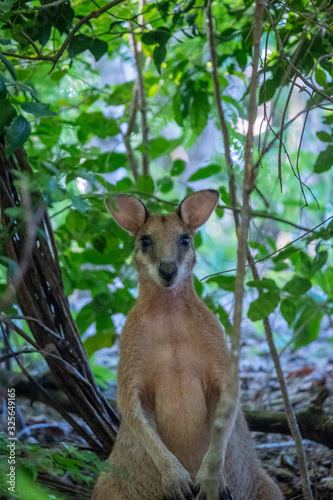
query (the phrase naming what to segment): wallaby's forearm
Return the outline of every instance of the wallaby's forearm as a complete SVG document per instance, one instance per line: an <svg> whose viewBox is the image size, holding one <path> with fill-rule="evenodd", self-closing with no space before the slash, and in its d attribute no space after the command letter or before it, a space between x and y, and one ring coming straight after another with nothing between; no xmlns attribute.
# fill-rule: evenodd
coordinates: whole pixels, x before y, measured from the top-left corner
<svg viewBox="0 0 333 500"><path fill-rule="evenodd" d="M123 409L122 413L136 438L140 440L142 445L150 456L162 476L167 475L174 466L182 467L180 463L172 453L167 449L148 418L147 418L138 394L136 396L132 396L132 403Z"/></svg>

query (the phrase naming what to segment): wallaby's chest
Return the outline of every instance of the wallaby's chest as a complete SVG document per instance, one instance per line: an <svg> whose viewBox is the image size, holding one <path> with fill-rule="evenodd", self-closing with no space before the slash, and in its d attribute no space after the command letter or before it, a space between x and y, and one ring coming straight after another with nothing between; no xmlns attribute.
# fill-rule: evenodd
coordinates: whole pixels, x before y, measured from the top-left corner
<svg viewBox="0 0 333 500"><path fill-rule="evenodd" d="M172 374L176 377L183 376L187 373L194 376L205 368L202 362L203 334L200 325L196 325L192 318L184 316L178 313L162 313L156 314L156 315L145 322L144 334L145 356L147 363L147 369L156 376L162 375L167 376Z"/></svg>

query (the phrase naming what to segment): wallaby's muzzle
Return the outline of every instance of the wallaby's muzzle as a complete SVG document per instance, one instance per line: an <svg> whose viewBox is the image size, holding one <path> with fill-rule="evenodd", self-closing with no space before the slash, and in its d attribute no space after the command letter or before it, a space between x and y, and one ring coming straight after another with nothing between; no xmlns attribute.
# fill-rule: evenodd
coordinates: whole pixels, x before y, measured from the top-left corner
<svg viewBox="0 0 333 500"><path fill-rule="evenodd" d="M158 269L158 273L159 275L164 281L163 285L168 287L172 285L174 279L177 275L178 271L176 264L172 261L170 262L161 262Z"/></svg>

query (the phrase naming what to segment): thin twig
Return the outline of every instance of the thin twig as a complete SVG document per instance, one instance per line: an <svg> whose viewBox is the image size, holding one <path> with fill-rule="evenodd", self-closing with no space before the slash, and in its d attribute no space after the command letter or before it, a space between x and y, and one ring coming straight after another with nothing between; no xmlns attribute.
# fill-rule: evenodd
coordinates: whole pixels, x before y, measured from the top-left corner
<svg viewBox="0 0 333 500"><path fill-rule="evenodd" d="M48 9L59 6L69 0L55 0L54 2L45 4L44 5L36 6L33 7L34 10L38 10L39 11Z"/></svg>
<svg viewBox="0 0 333 500"><path fill-rule="evenodd" d="M299 159L300 151L304 134L307 121L309 113L309 108L307 112L308 113L306 113L302 129L299 145L297 153L296 166L296 168L297 174L300 180L300 184L301 188L306 204L307 205L308 205L303 188L299 168ZM318 207L319 205L317 201Z"/></svg>
<svg viewBox="0 0 333 500"><path fill-rule="evenodd" d="M291 6L285 3L280 0L276 0L286 8L295 13L314 24L318 25L325 29L329 31L331 31L331 27L332 23L330 24L322 23L318 21L317 21L313 18L319 13L312 13L312 15L308 16L291 7Z"/></svg>
<svg viewBox="0 0 333 500"><path fill-rule="evenodd" d="M35 322L46 332L51 335L57 340L65 343L65 340L57 333L53 331L49 328L42 322L36 318L30 317L31 316L13 315L5 315L1 314L0 317L0 322L2 322L6 324L12 320L14 319L19 320L31 321Z"/></svg>
<svg viewBox="0 0 333 500"><path fill-rule="evenodd" d="M298 69L295 65L293 60L290 60L287 56L284 50L283 44L279 33L277 29L276 24L273 19L269 10L270 9L266 9L270 22L272 28L276 36L279 48L280 57L287 62L289 66L296 74L305 84L305 85L309 87L316 93L320 95L326 100L333 103L333 99L324 92L319 89L308 80L304 76ZM303 32L303 38L306 37L306 28Z"/></svg>
<svg viewBox="0 0 333 500"><path fill-rule="evenodd" d="M142 161L142 171L143 175L149 175L149 161L148 142L149 130L147 118L147 110L146 93L144 83L143 70L143 55L141 47L137 41L134 33L133 35L133 43L135 62L137 71L139 94L140 107L142 127L142 142L143 146Z"/></svg>
<svg viewBox="0 0 333 500"><path fill-rule="evenodd" d="M294 87L295 82L296 80L296 76L294 76L289 92L283 112L281 120L281 123L279 139L278 161L278 176L280 184L280 189L282 194L283 188L282 183L281 152L282 154L283 133L286 114L292 94ZM303 189L301 184L302 193Z"/></svg>
<svg viewBox="0 0 333 500"><path fill-rule="evenodd" d="M139 97L139 84L138 79L135 82L133 90L133 97L130 108L130 116L127 130L125 134L123 134L123 138L126 149L129 162L135 180L139 179L138 178L138 167L131 144L130 138L133 131L136 119L138 109Z"/></svg>
<svg viewBox="0 0 333 500"><path fill-rule="evenodd" d="M266 12L269 19L270 24L269 31L273 29L276 39L278 45L279 51L283 50L283 43L281 39L280 35L276 27L282 18L285 10L285 6L282 8L277 20L274 20L267 5ZM279 101L282 91L291 71L291 66L288 66L282 77L282 79L275 99L273 105L271 109L271 116L267 123L271 122L275 112L275 110ZM305 42L307 34L307 29L305 26L297 46L293 54L291 60L294 64L297 60L304 42ZM268 129L265 135L264 144L263 146L265 150L269 130Z"/></svg>
<svg viewBox="0 0 333 500"><path fill-rule="evenodd" d="M253 264L247 264L246 267L248 267L254 264L258 264L279 253L283 250L292 245L303 238L308 234L315 231L316 229L324 224L330 220L333 219L333 215L321 223L319 224L315 227L309 230L301 236L290 242L284 246L277 250L271 253L264 257L253 262ZM211 277L231 272L238 270L235 268L224 271L208 275L201 279L199 280L202 281Z"/></svg>
<svg viewBox="0 0 333 500"><path fill-rule="evenodd" d="M271 129L275 137L274 137L268 145L265 144L263 149L261 150L261 154L254 166L255 169L258 169L261 163L262 159L272 148L277 140L279 140L279 135L275 133L273 129ZM284 128L284 130L288 128L291 124L295 122L298 118L309 110L311 111L319 107L321 107L317 104L312 107L308 108L305 108L299 112L291 119L287 122ZM330 109L330 111L333 111L333 109Z"/></svg>
<svg viewBox="0 0 333 500"><path fill-rule="evenodd" d="M222 105L220 83L219 84L217 56L215 45L214 36L213 20L211 10L211 6L212 0L209 0L207 7L208 34L209 40L209 46L212 65L212 75L214 86L215 101L217 108L223 139L225 159L228 171L230 200L232 208L236 209L237 205L234 191L230 188L231 184L235 182L233 168L233 164L230 152L230 139ZM238 213L234 212L237 218L238 218Z"/></svg>
<svg viewBox="0 0 333 500"><path fill-rule="evenodd" d="M9 359L14 358L22 354L36 353L37 351L33 349L26 348L22 349L22 350L9 353L2 356L0 356L0 363L1 363Z"/></svg>

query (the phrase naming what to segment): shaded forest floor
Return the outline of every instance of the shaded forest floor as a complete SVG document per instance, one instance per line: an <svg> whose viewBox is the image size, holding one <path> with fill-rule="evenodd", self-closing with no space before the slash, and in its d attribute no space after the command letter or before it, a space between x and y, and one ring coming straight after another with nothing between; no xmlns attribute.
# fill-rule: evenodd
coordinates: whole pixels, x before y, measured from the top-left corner
<svg viewBox="0 0 333 500"><path fill-rule="evenodd" d="M288 385L289 394L295 411L306 410L309 405L322 391L326 387L330 393L324 404L324 410L333 416L333 354L332 349L328 349L330 332L327 330L321 334L320 339L307 346L296 351L286 350L280 358ZM241 367L242 405L244 409L262 411L284 411L282 397L277 378L273 368L273 363L264 340L260 341L256 335L249 334L243 347ZM256 432L252 435L259 457L270 476L277 480L287 500L299 500L303 498L296 455L296 450L291 437L279 434L269 434ZM313 493L316 500L333 500L333 451L324 445L320 445L312 441L303 440L307 458Z"/></svg>
<svg viewBox="0 0 333 500"><path fill-rule="evenodd" d="M296 411L307 408L312 400L327 386L331 395L325 400L324 409L333 416L333 353L328 348L328 338L324 331L320 339L303 349L293 352L286 350L281 359L288 384L290 396ZM262 411L283 411L283 403L278 383L265 341L259 339L257 335L249 334L243 349L241 364L242 401L244 409ZM257 453L267 471L279 484L287 500L295 500L302 499L301 487L295 449L292 438L281 434L269 434L256 432L252 434ZM72 431L69 425L52 409L37 401L31 404L30 400L18 399L23 430L19 433L23 441L33 443L42 443L53 448L62 443L71 443L78 446L85 447L84 441ZM305 440L304 444L307 456L313 492L315 500L333 500L333 452L325 446ZM63 499L77 498L80 490L80 500L89 499L91 487L69 472L61 478L62 485L69 485ZM117 361L118 351L115 346L111 351L101 351L98 362L113 369ZM112 400L115 396L115 384L111 383L106 391L106 396ZM64 488L59 485L57 489L64 492ZM47 480L48 486L52 485L52 480ZM45 482L45 476L41 482Z"/></svg>

